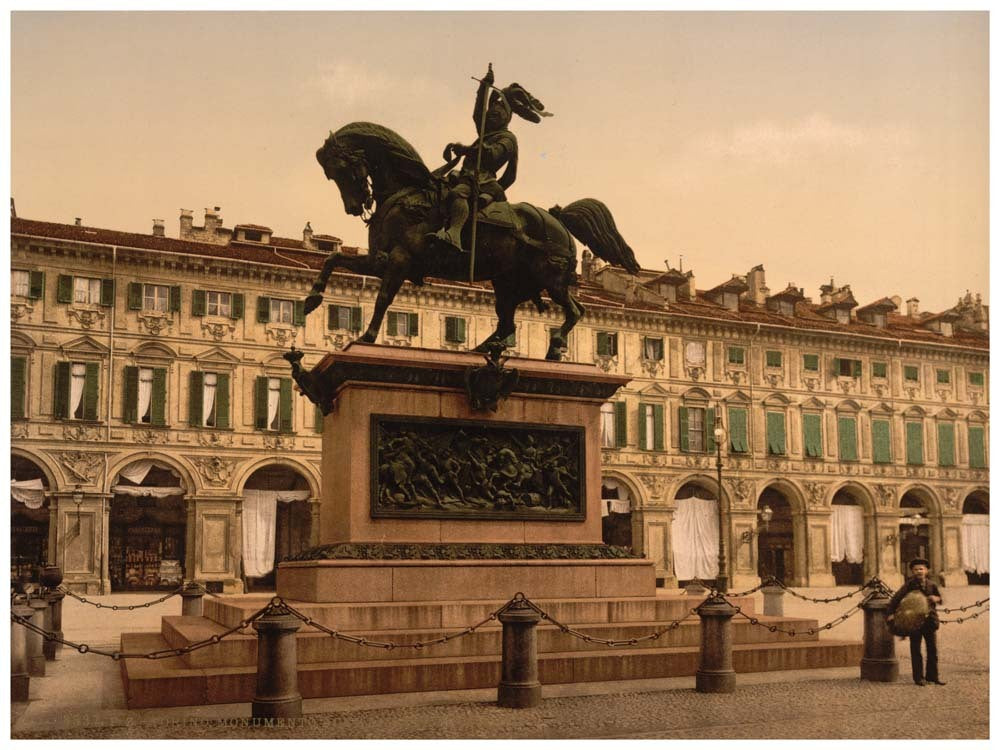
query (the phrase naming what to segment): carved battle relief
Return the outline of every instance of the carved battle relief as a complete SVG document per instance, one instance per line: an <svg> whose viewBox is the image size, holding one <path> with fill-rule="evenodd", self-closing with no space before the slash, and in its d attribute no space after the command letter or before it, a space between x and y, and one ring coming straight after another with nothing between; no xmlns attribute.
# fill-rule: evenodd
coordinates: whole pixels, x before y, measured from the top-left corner
<svg viewBox="0 0 1000 750"><path fill-rule="evenodd" d="M371 436L371 513L374 518L471 518L491 520L582 520L585 516L585 459L582 428L444 419L425 419L372 415Z"/></svg>

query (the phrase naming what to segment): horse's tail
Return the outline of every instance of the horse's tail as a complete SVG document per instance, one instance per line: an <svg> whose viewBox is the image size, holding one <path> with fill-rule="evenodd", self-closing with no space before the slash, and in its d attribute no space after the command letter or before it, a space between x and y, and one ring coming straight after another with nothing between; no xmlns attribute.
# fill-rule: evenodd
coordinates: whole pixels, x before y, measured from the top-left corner
<svg viewBox="0 0 1000 750"><path fill-rule="evenodd" d="M587 246L600 258L633 274L639 273L640 268L632 250L618 231L611 213L607 206L597 199L588 198L576 201L565 207L555 206L547 211L565 226L575 238Z"/></svg>

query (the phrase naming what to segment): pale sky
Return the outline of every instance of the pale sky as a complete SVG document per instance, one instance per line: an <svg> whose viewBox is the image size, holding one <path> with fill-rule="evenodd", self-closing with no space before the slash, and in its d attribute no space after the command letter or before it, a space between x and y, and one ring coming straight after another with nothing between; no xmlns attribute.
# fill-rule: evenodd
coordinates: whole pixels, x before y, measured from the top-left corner
<svg viewBox="0 0 1000 750"><path fill-rule="evenodd" d="M345 214L335 184L326 181L313 155L329 132L355 120L372 120L397 130L436 168L445 143L475 139L471 114L477 77L493 62L498 85L520 82L556 115L536 125L515 117L511 125L521 145L518 178L508 197L546 207L590 196L605 201L643 266L694 269L699 288L707 289L762 262L772 293L792 282L817 302L822 283L850 284L860 305L885 296L919 297L922 310L941 311L968 290L988 298L988 15L984 13L393 13L41 13L15 12L12 18L12 191L20 217L149 233L153 218L165 218L168 236L177 236L179 208L191 208L199 225L206 206L221 206L225 224L264 223L280 236L300 238L305 222L352 245L368 246L362 221Z"/></svg>

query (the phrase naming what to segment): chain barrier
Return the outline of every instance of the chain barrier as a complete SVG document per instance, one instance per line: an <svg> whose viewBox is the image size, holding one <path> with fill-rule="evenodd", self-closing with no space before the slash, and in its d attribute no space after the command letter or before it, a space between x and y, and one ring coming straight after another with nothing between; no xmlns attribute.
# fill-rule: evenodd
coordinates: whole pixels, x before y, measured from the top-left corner
<svg viewBox="0 0 1000 750"><path fill-rule="evenodd" d="M426 647L443 643L469 635L488 623L497 620L498 616L511 607L514 603L527 600L519 593L505 603L499 608L490 613L487 617L475 624L458 631L433 639L408 643L398 643L372 640L362 637L349 635L323 625L276 597L284 611L296 617L305 624L332 637L361 646L384 649L390 651L397 649L408 649L421 650Z"/></svg>
<svg viewBox="0 0 1000 750"><path fill-rule="evenodd" d="M765 628L771 632L780 632L791 637L802 634L814 635L823 630L829 630L841 624L862 610L864 604L867 599L854 606L838 617L823 625L820 625L802 630L790 629L785 629L773 624L769 625L760 621L759 617L747 615L740 607L733 605L737 611L736 613L748 620L753 625Z"/></svg>
<svg viewBox="0 0 1000 750"><path fill-rule="evenodd" d="M632 646L644 641L657 640L665 634L679 627L681 623L698 613L698 607L691 608L684 617L674 620L664 627L646 635L620 640L604 639L589 635L566 625L550 615L528 599L522 599L526 605L540 615L540 617L556 626L562 632L590 643L597 643L612 647L625 646ZM713 597L709 596L706 602Z"/></svg>
<svg viewBox="0 0 1000 750"><path fill-rule="evenodd" d="M760 585L759 589L766 585L775 585L780 587L786 592L802 600L825 604L832 603L849 599L870 588L878 590L886 590L883 583L877 578L873 578L857 589L846 594L834 597L824 598L820 598L810 597L795 591L774 577L770 577Z"/></svg>
<svg viewBox="0 0 1000 750"><path fill-rule="evenodd" d="M99 609L109 609L113 611L132 611L138 609L150 607L163 602L173 597L179 595L184 589L183 585L176 589L157 599L144 603L128 605L110 605L92 601L71 591L63 586L59 586L58 590L67 595L81 602L95 607Z"/></svg>
<svg viewBox="0 0 1000 750"><path fill-rule="evenodd" d="M946 613L963 612L976 607L982 606L990 601L989 597L974 603L962 607L952 608L939 608L935 611L939 613Z"/></svg>
<svg viewBox="0 0 1000 750"><path fill-rule="evenodd" d="M31 631L40 634L47 640L54 641L83 654L91 653L109 657L116 661L123 659L147 659L154 660L179 656L215 644L236 633L247 634L242 632L255 621L273 609L274 601L241 621L235 626L223 632L180 648L166 649L143 654L104 650L65 639L32 623L28 619L11 612L11 621L19 624Z"/></svg>
<svg viewBox="0 0 1000 750"><path fill-rule="evenodd" d="M985 606L982 610L962 617L947 619L940 619L939 623L962 623L969 620L976 619L981 615L989 613L989 606Z"/></svg>

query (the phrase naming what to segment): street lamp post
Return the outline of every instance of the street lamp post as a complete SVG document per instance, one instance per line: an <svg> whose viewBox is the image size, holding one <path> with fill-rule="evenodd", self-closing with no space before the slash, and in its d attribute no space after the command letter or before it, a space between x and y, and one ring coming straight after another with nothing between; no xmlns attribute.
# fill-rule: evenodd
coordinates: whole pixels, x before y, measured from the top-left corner
<svg viewBox="0 0 1000 750"><path fill-rule="evenodd" d="M714 435L716 447L718 523L719 528L718 539L718 568L716 582L716 590L721 593L726 593L728 584L727 565L725 546L724 517L723 511L722 458L722 443L727 435L722 425L721 404L717 405L715 417Z"/></svg>

